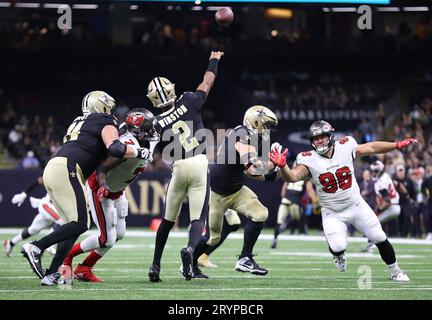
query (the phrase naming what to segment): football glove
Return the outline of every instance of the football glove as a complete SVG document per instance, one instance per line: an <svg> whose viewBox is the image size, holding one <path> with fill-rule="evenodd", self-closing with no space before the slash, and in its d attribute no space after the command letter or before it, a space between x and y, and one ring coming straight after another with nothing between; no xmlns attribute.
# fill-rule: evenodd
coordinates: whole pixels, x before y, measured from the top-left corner
<svg viewBox="0 0 432 320"><path fill-rule="evenodd" d="M396 148L399 150L403 149L407 147L411 144L418 144L417 140L414 138L409 138L401 141L397 141L396 144Z"/></svg>
<svg viewBox="0 0 432 320"><path fill-rule="evenodd" d="M285 166L286 164L286 157L288 153L288 149L287 148L282 152L284 153L281 153L277 150L272 150L274 151L270 152L270 159L274 164L275 165L281 168Z"/></svg>
<svg viewBox="0 0 432 320"><path fill-rule="evenodd" d="M278 142L274 142L271 146L270 151L272 151L276 149L280 154L282 151L282 147Z"/></svg>
<svg viewBox="0 0 432 320"><path fill-rule="evenodd" d="M23 193L15 194L12 199L12 203L17 205L19 207L21 206L27 197L27 194L25 192L21 192Z"/></svg>
<svg viewBox="0 0 432 320"><path fill-rule="evenodd" d="M140 160L145 160L146 164L152 161L153 161L152 155L148 148L139 148L137 149L138 153L137 158L142 159Z"/></svg>
<svg viewBox="0 0 432 320"><path fill-rule="evenodd" d="M102 199L103 198L107 198L109 194L109 192L108 188L106 184L102 184L99 188L97 192L97 196L100 202Z"/></svg>

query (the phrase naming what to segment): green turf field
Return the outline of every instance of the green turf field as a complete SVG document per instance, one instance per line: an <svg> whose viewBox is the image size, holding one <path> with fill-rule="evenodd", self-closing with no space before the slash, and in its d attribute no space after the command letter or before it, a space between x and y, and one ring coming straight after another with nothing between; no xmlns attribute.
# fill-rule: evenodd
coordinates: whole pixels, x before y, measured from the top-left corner
<svg viewBox="0 0 432 320"><path fill-rule="evenodd" d="M147 273L153 253L154 236L128 236L109 252L96 266L95 273L105 279L106 283L84 283L75 281L71 290L62 290L56 287L42 287L26 261L19 253L19 246L14 249L13 256L9 258L2 251L0 255L0 299L201 299L432 299L432 245L410 244L396 244L395 248L400 266L407 272L411 279L410 283L396 283L390 280L386 265L381 261L377 251L373 253L360 253L361 243L352 241L348 248L348 270L344 273L338 272L332 262L325 241L280 240L277 250L269 249L271 241L266 239L260 239L256 246L257 262L269 269L268 275L264 277L241 273L234 270L236 256L239 252L242 244L241 239L228 239L210 258L219 268L201 269L211 277L207 280L185 281L179 273L180 259L179 251L186 242L186 237L170 237L162 262L161 283L149 283ZM357 268L364 265L372 268L371 289L359 289L358 282L360 275ZM50 257L47 253L43 260L44 267L48 266ZM80 262L85 256L78 256L74 263ZM0 234L1 239L7 238L9 234ZM241 232L235 233L240 238Z"/></svg>

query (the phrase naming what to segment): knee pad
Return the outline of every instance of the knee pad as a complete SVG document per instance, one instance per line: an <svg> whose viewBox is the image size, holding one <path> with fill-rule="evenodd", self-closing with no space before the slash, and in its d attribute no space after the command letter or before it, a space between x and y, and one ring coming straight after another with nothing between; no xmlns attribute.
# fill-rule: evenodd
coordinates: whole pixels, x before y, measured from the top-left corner
<svg viewBox="0 0 432 320"><path fill-rule="evenodd" d="M263 206L263 207L255 212L251 215L251 220L255 222L264 222L267 220L268 216L268 210L267 208Z"/></svg>
<svg viewBox="0 0 432 320"><path fill-rule="evenodd" d="M335 253L342 253L346 250L347 244L346 240L345 242L338 242L330 244L329 242L329 246L330 252L334 254Z"/></svg>
<svg viewBox="0 0 432 320"><path fill-rule="evenodd" d="M384 242L387 238L387 237L384 231L380 228L380 230L377 230L373 232L369 235L367 236L369 240L375 244L378 243Z"/></svg>

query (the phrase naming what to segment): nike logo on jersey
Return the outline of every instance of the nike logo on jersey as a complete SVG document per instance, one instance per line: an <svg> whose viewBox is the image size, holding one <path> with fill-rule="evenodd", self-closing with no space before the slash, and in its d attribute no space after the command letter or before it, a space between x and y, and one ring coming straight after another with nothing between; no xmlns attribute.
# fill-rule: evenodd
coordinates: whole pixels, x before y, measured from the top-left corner
<svg viewBox="0 0 432 320"><path fill-rule="evenodd" d="M178 120L178 118L187 112L189 110L183 105L181 105L181 106L177 108L169 114L158 121L160 126L163 128L168 125Z"/></svg>

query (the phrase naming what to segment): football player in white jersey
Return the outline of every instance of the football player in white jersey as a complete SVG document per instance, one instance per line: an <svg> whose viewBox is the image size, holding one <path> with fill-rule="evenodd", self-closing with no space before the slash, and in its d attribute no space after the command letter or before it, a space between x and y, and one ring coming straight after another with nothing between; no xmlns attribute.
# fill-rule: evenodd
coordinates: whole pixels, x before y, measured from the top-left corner
<svg viewBox="0 0 432 320"><path fill-rule="evenodd" d="M55 229L63 224L62 220L59 216L54 207L48 194L47 194L42 198L37 198L31 197L29 198L32 208L38 209L38 213L34 218L30 226L26 228L20 233L15 236L11 239L4 240L3 245L7 256L10 257L13 249L16 244L30 237L38 234L41 230L51 228ZM19 207L23 204L29 193L34 190L38 186L43 185L43 180L42 176L37 178L34 182L27 186L23 192L14 195L11 201ZM51 254L55 254L55 244L46 250Z"/></svg>
<svg viewBox="0 0 432 320"><path fill-rule="evenodd" d="M369 171L371 172L371 178L374 183L375 197L377 206L377 210L378 218L381 223L384 223L396 218L400 215L401 209L399 202L399 195L396 189L392 179L389 174L384 171L385 167L381 161L377 160L372 163L369 167ZM369 241L363 251L371 251L375 246L371 241Z"/></svg>
<svg viewBox="0 0 432 320"><path fill-rule="evenodd" d="M338 270L346 271L346 258L344 253L347 246L347 231L350 223L376 245L384 262L388 265L392 280L399 281L409 281L408 277L398 266L393 248L386 236L377 217L373 211L361 196L358 184L355 178L353 162L358 157L367 155L385 153L397 149L402 149L412 144L417 144L416 140L411 138L395 142L387 142L377 141L358 145L353 137L348 136L336 142L334 138L334 129L328 122L321 120L314 122L309 129L309 138L314 149L297 155L297 166L291 169L286 164L287 149L282 153L276 149L271 150L270 158L273 163L281 168L282 177L289 182L294 182L311 177L319 196L322 209L322 222L325 235Z"/></svg>
<svg viewBox="0 0 432 320"><path fill-rule="evenodd" d="M87 258L74 269L74 277L82 281L95 282L103 282L104 280L96 276L92 271L94 265L116 242L124 237L126 230L126 217L128 213L128 203L124 194L126 187L134 181L152 159L154 149L160 138L153 125L154 117L151 112L143 108L137 108L128 112L125 122L120 128L120 135L119 140L126 145L138 148L148 148L150 155L147 160L135 158L124 160L109 156L96 171L91 175L86 184L86 188L93 220L99 230L99 234L90 236L80 242L75 244L62 264L67 267L72 269L72 261L74 257L82 253L91 251Z"/></svg>

